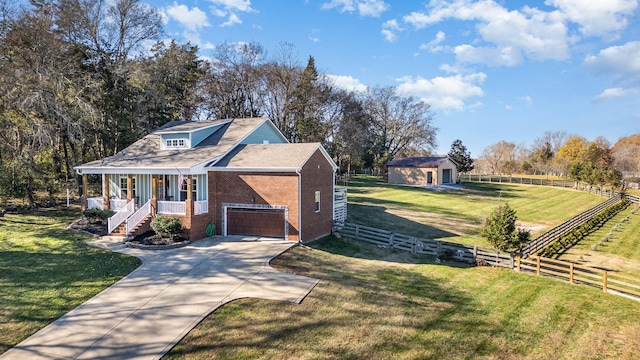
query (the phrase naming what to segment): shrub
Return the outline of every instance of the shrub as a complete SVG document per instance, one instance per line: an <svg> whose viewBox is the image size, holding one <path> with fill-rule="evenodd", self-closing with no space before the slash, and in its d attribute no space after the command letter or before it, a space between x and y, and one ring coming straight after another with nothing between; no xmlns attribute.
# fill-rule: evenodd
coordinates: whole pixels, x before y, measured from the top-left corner
<svg viewBox="0 0 640 360"><path fill-rule="evenodd" d="M162 216L158 216L153 218L150 225L155 232L162 237L166 234L172 242L174 237L182 232L182 224L179 218L175 217Z"/></svg>
<svg viewBox="0 0 640 360"><path fill-rule="evenodd" d="M529 231L516 229L516 222L517 220L516 211L511 208L507 202L497 208L484 220L481 233L491 245L503 251L511 251L519 248L520 245L526 242L530 239L530 235Z"/></svg>
<svg viewBox="0 0 640 360"><path fill-rule="evenodd" d="M96 219L105 220L112 216L114 212L110 210L104 210L95 208L93 209L89 209L85 211L84 212L84 216L87 218L91 218Z"/></svg>

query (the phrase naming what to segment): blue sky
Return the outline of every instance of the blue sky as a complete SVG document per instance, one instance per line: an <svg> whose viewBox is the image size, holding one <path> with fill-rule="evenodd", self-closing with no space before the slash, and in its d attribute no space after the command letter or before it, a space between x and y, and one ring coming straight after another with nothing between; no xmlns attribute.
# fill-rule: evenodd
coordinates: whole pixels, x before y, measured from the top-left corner
<svg viewBox="0 0 640 360"><path fill-rule="evenodd" d="M163 12L167 36L199 46L202 57L210 56L215 46L224 42L255 42L274 53L282 41L293 44L301 66L305 65L309 56L314 56L319 71L332 77L337 86L358 90L371 86L396 86L401 94L422 99L432 106L435 125L438 129L438 153L447 153L454 139L461 139L475 157L487 146L505 140L527 146L546 131L565 131L592 139L603 135L613 143L621 137L640 133L640 0L548 0L544 1L458 0L441 1L327 0L146 0Z"/></svg>

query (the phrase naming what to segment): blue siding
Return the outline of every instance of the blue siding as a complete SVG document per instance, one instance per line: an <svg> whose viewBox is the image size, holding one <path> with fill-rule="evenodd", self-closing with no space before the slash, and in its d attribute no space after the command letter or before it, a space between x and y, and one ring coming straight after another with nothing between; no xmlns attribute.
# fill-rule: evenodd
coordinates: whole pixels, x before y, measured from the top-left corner
<svg viewBox="0 0 640 360"><path fill-rule="evenodd" d="M196 146L202 141L212 134L222 126L222 124L219 125L195 131L191 134L191 147L195 147Z"/></svg>
<svg viewBox="0 0 640 360"><path fill-rule="evenodd" d="M270 144L288 143L282 138L275 129L271 127L268 122L265 122L252 132L241 144L263 144L266 139Z"/></svg>

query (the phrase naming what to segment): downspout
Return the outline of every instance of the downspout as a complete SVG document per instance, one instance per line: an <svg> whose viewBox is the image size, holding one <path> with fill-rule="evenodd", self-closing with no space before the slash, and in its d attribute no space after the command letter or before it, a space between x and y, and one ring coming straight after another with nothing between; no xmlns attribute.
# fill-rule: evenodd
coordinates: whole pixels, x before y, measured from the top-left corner
<svg viewBox="0 0 640 360"><path fill-rule="evenodd" d="M298 239L298 243L302 243L302 186L301 169L299 168L295 170L298 177L298 232L299 234Z"/></svg>

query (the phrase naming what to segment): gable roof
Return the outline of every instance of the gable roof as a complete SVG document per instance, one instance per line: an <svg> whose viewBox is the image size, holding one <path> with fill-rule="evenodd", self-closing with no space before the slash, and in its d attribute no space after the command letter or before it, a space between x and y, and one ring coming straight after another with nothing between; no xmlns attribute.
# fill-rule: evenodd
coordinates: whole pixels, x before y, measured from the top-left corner
<svg viewBox="0 0 640 360"><path fill-rule="evenodd" d="M408 167L431 168L436 168L448 160L453 162L449 157L445 155L446 156L439 156L417 157L398 158L394 159L386 164L389 167Z"/></svg>
<svg viewBox="0 0 640 360"><path fill-rule="evenodd" d="M209 169L217 171L263 171L267 172L280 171L294 171L301 170L304 165L313 154L318 150L320 150L334 170L338 168L320 143L295 143L293 144L254 144L240 145L231 152L217 162Z"/></svg>
<svg viewBox="0 0 640 360"><path fill-rule="evenodd" d="M231 120L201 121L194 122L190 121L173 121L168 123L152 133L145 136L128 147L114 155L103 159L94 161L75 167L78 172L91 174L114 173L132 171L140 172L141 169L163 171L172 170L177 172L176 167L184 170L209 163L225 155L246 138L261 125L269 120L262 118L240 118ZM162 150L160 142L161 134L187 132L221 124L212 134L190 149L168 149Z"/></svg>

